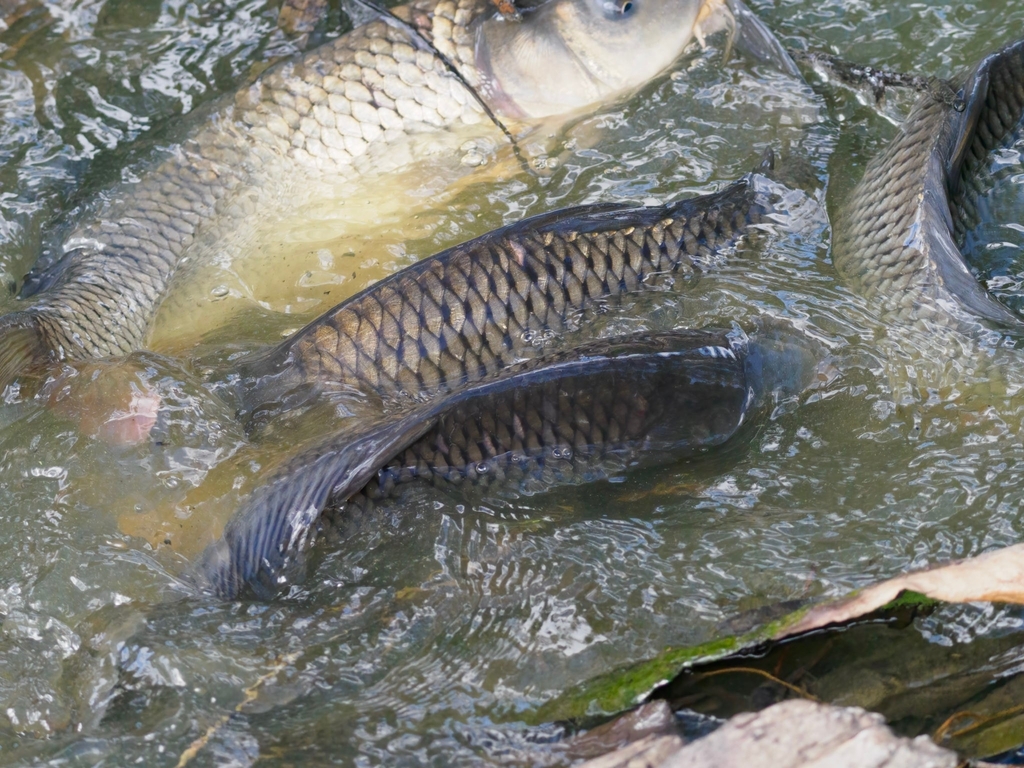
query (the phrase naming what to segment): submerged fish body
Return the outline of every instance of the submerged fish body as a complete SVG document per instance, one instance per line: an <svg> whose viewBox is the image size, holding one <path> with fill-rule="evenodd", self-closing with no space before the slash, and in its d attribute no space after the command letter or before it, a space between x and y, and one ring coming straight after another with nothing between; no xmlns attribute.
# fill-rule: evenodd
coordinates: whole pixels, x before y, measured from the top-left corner
<svg viewBox="0 0 1024 768"><path fill-rule="evenodd" d="M248 416L294 408L327 389L347 386L389 397L403 394L427 397L491 375L528 353L537 332L564 332L579 314L602 300L691 280L723 253L734 247L743 234L767 219L772 210L772 183L753 173L719 192L656 207L597 205L566 209L530 218L437 254L397 273L335 307L266 354L241 367L241 410Z"/></svg>
<svg viewBox="0 0 1024 768"><path fill-rule="evenodd" d="M197 583L222 598L234 598L248 590L266 598L300 575L308 548L325 529L343 533L363 512L367 500L389 494L396 485L421 477L442 485L470 483L511 484L514 489L529 492L555 484L596 479L640 463L654 463L697 453L725 443L772 392L797 393L808 383L815 362L809 346L768 334L763 344L720 331L683 331L595 342L564 353L525 361L490 378L407 410L404 415L300 449L269 475L230 521L223 537L208 548L196 565Z"/></svg>
<svg viewBox="0 0 1024 768"><path fill-rule="evenodd" d="M585 345L551 362L543 358L520 367L522 374L511 372L508 381L480 388L481 395L458 395L441 413L429 432L379 470L376 481L362 491L372 499L387 497L401 484L424 478L441 487L467 485L529 493L556 485L597 480L660 452L685 455L723 443L741 426L751 395L744 359L724 332L682 333Z"/></svg>
<svg viewBox="0 0 1024 768"><path fill-rule="evenodd" d="M1022 122L1000 149L990 154L976 172L964 178L965 185L957 194L955 204L959 214L954 222L957 237L965 257L983 279L994 296L1016 312L1024 314L1024 288L1020 280L1020 255L1024 245L1024 233L1021 226L1024 209L1024 186L1021 182L1024 169L1024 122Z"/></svg>
<svg viewBox="0 0 1024 768"><path fill-rule="evenodd" d="M732 12L714 2L708 19L697 20L705 0L656 0L618 5L600 0L550 0L515 24L498 17L489 0L418 0L394 10L396 17L377 18L308 53L273 67L216 109L184 142L171 148L160 165L111 191L107 200L62 241L51 261L37 265L21 292L25 307L0 319L0 383L6 383L28 364L52 358L82 359L126 354L143 346L157 310L183 258L197 242L214 243L271 207L287 205L290 186L297 179L352 179L369 169L382 167L388 154L410 136L449 131L488 120L478 98L505 117L531 119L570 112L618 95L647 81L674 62L699 28ZM644 56L622 56L623 49L644 50ZM561 54L551 60L539 54L557 49ZM760 25L751 15L739 28ZM543 100L533 97L538 91L551 92Z"/></svg>
<svg viewBox="0 0 1024 768"><path fill-rule="evenodd" d="M834 225L833 258L836 269L857 290L879 305L886 318L909 324L930 323L945 326L976 326L980 320L1021 330L1021 320L990 296L972 275L959 249L956 234L964 228L959 222L966 214L965 183L992 150L998 148L1024 118L1024 39L985 58L952 85L961 92L963 104L954 104L937 92L921 95L893 142L870 162L863 177L839 212Z"/></svg>

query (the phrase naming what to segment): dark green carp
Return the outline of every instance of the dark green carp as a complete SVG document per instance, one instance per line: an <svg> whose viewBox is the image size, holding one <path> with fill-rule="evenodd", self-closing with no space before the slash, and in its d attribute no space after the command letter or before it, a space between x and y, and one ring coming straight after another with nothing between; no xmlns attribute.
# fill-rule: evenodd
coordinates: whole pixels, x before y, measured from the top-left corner
<svg viewBox="0 0 1024 768"><path fill-rule="evenodd" d="M840 274L857 290L879 305L884 317L911 324L922 322L955 327L977 325L979 320L1021 330L1021 320L984 290L965 262L956 236L964 230L963 217L970 218L970 180L988 155L1012 135L1024 116L1024 39L990 55L951 83L955 99L944 98L941 92L926 93L919 98L894 141L872 160L834 222L833 261Z"/></svg>
<svg viewBox="0 0 1024 768"><path fill-rule="evenodd" d="M196 566L197 583L221 598L235 598L248 590L261 597L271 596L301 576L308 550L325 529L343 532L357 521L369 501L388 494L398 485L420 478L439 484L487 483L530 492L560 483L589 481L641 464L651 464L700 453L726 442L773 392L796 394L808 384L815 360L808 344L791 333L768 332L755 341L722 331L686 331L595 342L555 355L525 361L494 376L351 433L340 434L298 451L271 472L229 522L223 537L204 552Z"/></svg>
<svg viewBox="0 0 1024 768"><path fill-rule="evenodd" d="M240 366L241 410L250 417L295 408L327 390L352 388L386 396L429 396L491 375L529 353L537 333L566 331L587 308L625 294L685 284L734 247L743 235L769 218L773 210L773 182L753 173L720 192L655 207L597 205L566 209L526 219L435 255L397 273L333 308L267 354Z"/></svg>
<svg viewBox="0 0 1024 768"><path fill-rule="evenodd" d="M739 0L655 0L621 3L598 0L547 0L512 22L500 18L490 0L416 0L366 24L293 60L274 66L231 98L215 106L184 142L168 148L161 163L111 190L29 275L21 292L24 307L0 319L0 384L5 384L27 365L56 358L82 359L122 355L143 347L159 306L184 259L202 245L213 254L226 236L271 211L299 203L292 199L321 180L331 183L394 167L421 150L410 138L450 133L489 122L484 106L505 120L531 121L584 108L630 91L669 67L694 37L721 27L731 27L739 44L795 73L787 54ZM643 49L643 56L622 54Z"/></svg>

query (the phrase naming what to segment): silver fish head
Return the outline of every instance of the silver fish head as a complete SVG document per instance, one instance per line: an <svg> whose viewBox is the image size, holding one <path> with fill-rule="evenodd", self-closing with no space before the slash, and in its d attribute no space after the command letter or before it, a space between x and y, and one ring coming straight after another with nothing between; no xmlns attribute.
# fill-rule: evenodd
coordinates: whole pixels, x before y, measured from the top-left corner
<svg viewBox="0 0 1024 768"><path fill-rule="evenodd" d="M525 12L521 21L510 21L497 17L482 21L477 44L477 60L481 71L490 81L494 108L513 117L540 117L571 112L642 85L669 67L692 39L704 0L550 0Z"/></svg>

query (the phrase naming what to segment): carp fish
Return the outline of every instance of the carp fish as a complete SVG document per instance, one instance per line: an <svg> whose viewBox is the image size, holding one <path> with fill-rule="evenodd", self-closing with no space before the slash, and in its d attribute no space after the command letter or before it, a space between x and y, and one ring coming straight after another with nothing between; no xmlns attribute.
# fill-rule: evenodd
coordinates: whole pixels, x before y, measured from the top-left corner
<svg viewBox="0 0 1024 768"><path fill-rule="evenodd" d="M667 69L694 38L725 27L738 46L793 73L796 69L780 44L739 0L551 0L524 10L520 22L503 19L488 0L416 0L295 58L271 67L251 84L213 106L180 143L170 146L162 160L111 190L29 274L20 292L22 307L0 319L0 384L6 384L28 365L53 359L84 359L123 355L144 346L156 313L184 259L201 243L213 244L276 208L291 205L286 180L354 179L410 149L409 137L447 132L487 122L487 112L523 126L552 115L563 115L620 96Z"/></svg>
<svg viewBox="0 0 1024 768"><path fill-rule="evenodd" d="M344 532L365 514L368 502L388 495L398 486L419 478L441 485L480 483L532 492L562 483L587 482L642 464L655 464L701 453L727 442L772 394L797 395L809 382L817 359L803 337L773 330L752 338L723 331L679 331L591 342L569 351L524 361L484 380L384 418L361 429L335 435L298 450L269 473L227 524L223 537L209 546L194 566L196 582L220 598L232 599L249 592L266 599L301 577L309 548L324 531Z"/></svg>
<svg viewBox="0 0 1024 768"><path fill-rule="evenodd" d="M805 205L800 194L755 171L719 191L658 206L592 205L552 211L496 230L411 265L346 300L274 347L239 358L215 362L206 375L220 402L228 404L247 430L253 452L243 464L260 466L287 445L334 433L357 417L359 423L459 392L462 387L493 379L508 368L609 332L604 320L633 322L626 315L649 322L649 305L687 306L702 275L716 270L760 230L799 223ZM130 524L132 531L160 542L179 535L181 526L167 528L159 512ZM146 424L160 422L158 395L132 390L131 403L153 403L152 412L129 414L139 436ZM202 520L221 519L239 503L220 504L209 491L199 491L187 506L209 505ZM229 461L208 488L251 477L247 469L235 474ZM759 169L768 171L774 159L769 151ZM58 381L49 390L66 391Z"/></svg>
<svg viewBox="0 0 1024 768"><path fill-rule="evenodd" d="M971 215L972 178L988 155L1018 131L1024 115L1024 39L988 56L950 84L954 99L944 98L941 91L922 94L889 147L870 161L864 175L840 210L834 224L833 261L838 272L854 288L876 304L885 318L909 325L922 323L955 328L977 326L982 321L1019 331L1024 328L1020 318L995 299L979 284L961 253L959 241Z"/></svg>
<svg viewBox="0 0 1024 768"><path fill-rule="evenodd" d="M564 209L525 219L442 252L398 272L336 306L269 351L237 365L240 414L250 422L296 408L333 390L352 388L391 399L429 397L490 376L532 351L533 338L541 333L562 333L578 324L581 314L602 302L645 291L664 290L692 282L757 226L775 217L777 184L754 172L718 192L658 206L641 207L601 204ZM761 168L772 164L769 154Z"/></svg>

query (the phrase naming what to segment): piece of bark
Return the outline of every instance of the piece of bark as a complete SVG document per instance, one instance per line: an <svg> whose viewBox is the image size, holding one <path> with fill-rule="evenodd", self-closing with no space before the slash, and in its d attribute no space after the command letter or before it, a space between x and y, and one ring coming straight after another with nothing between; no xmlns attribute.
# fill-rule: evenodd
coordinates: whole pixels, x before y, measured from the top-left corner
<svg viewBox="0 0 1024 768"><path fill-rule="evenodd" d="M843 708L796 699L780 703L759 712L739 714L711 734L686 746L678 736L650 735L625 747L583 764L580 768L956 768L960 760L955 753L937 746L924 736L913 739L895 736L880 715L853 707Z"/></svg>
<svg viewBox="0 0 1024 768"><path fill-rule="evenodd" d="M801 700L790 700L756 713L746 713L735 716L712 734L680 749L663 762L652 764L667 768L955 768L959 761L957 755L934 744L926 737L911 739L898 737L891 732L880 715L857 708L842 708Z"/></svg>

